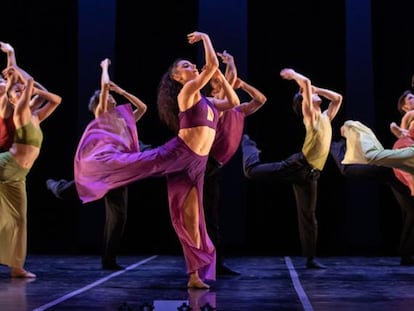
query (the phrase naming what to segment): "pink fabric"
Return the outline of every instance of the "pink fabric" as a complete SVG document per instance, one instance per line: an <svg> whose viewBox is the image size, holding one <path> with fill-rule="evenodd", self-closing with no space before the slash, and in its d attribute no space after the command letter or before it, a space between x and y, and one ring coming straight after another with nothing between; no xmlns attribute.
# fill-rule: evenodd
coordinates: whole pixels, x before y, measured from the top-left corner
<svg viewBox="0 0 414 311"><path fill-rule="evenodd" d="M393 169L394 173L397 178L410 189L411 195L414 196L414 183L413 176L409 173L400 169L394 168ZM410 135L401 137L394 143L393 148L394 149L398 149L406 147L411 146L414 144L414 140L411 135L414 134L413 131L410 131Z"/></svg>
<svg viewBox="0 0 414 311"><path fill-rule="evenodd" d="M13 115L12 113L10 117L4 119L0 117L0 152L8 151L12 145L13 143L14 136L15 130L15 126L13 120Z"/></svg>
<svg viewBox="0 0 414 311"><path fill-rule="evenodd" d="M197 270L201 279L215 280L216 253L215 248L207 232L206 228L203 204L203 192L204 174L207 161L207 156L200 156L192 152L183 142L175 147L181 155L172 161L177 165L182 167L185 164L185 169L166 175L170 215L173 226L182 246L188 274ZM194 187L197 192L199 211L199 228L201 245L198 249L190 237L184 225L183 218L183 207L189 193Z"/></svg>
<svg viewBox="0 0 414 311"><path fill-rule="evenodd" d="M216 251L207 233L204 217L203 198L203 185L207 156L200 156L196 154L177 136L163 145L147 151L139 152L138 136L135 122L130 105L123 105L115 108L94 120L87 126L78 146L75 157L75 182L79 196L84 203L96 200L102 197L110 190L150 176L167 176L167 181L169 205L171 221L181 243L185 258L188 273L198 271L200 278L204 279L215 280ZM184 202L192 188L196 189L199 201L199 211L201 245L198 249L191 240L183 222L183 208Z"/></svg>
<svg viewBox="0 0 414 311"><path fill-rule="evenodd" d="M223 112L218 121L215 140L211 149L210 154L214 159L224 165L231 159L238 149L241 139L243 132L244 126L245 114L238 109L238 107Z"/></svg>
<svg viewBox="0 0 414 311"><path fill-rule="evenodd" d="M84 132L78 145L74 161L74 170L75 182L80 199L85 203L102 198L108 190L108 186L112 174L125 169L125 163L113 161L100 161L97 156L102 155L120 153L139 152L138 136L136 128L136 123L130 104L118 106L90 122ZM112 187L113 189L126 184L128 182L116 182Z"/></svg>

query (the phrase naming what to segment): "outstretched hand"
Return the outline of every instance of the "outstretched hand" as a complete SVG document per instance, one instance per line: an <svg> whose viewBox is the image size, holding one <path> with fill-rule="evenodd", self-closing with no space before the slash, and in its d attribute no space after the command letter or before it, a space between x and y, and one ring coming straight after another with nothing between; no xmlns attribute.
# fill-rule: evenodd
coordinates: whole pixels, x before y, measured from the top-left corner
<svg viewBox="0 0 414 311"><path fill-rule="evenodd" d="M105 59L101 61L100 66L103 67L101 68L108 67L111 63L110 59L106 58Z"/></svg>
<svg viewBox="0 0 414 311"><path fill-rule="evenodd" d="M18 77L16 72L16 68L13 66L9 66L2 70L2 75L7 79L14 78L16 79Z"/></svg>
<svg viewBox="0 0 414 311"><path fill-rule="evenodd" d="M197 42L201 40L202 40L202 39L205 34L201 32L193 32L189 34L188 33L187 38L189 43L192 44Z"/></svg>
<svg viewBox="0 0 414 311"><path fill-rule="evenodd" d="M393 121L390 125L390 131L398 138L405 136L408 136L410 130L404 129L400 127L394 122Z"/></svg>
<svg viewBox="0 0 414 311"><path fill-rule="evenodd" d="M234 89L237 89L241 87L242 82L243 81L239 78L238 77L233 86Z"/></svg>
<svg viewBox="0 0 414 311"><path fill-rule="evenodd" d="M225 50L222 53L218 52L217 53L217 54L221 59L224 64L229 64L227 63L233 62L233 56Z"/></svg>
<svg viewBox="0 0 414 311"><path fill-rule="evenodd" d="M112 81L109 82L109 87L110 91L112 91L119 94L123 94L121 93L125 91L114 82Z"/></svg>
<svg viewBox="0 0 414 311"><path fill-rule="evenodd" d="M14 52L14 50L12 46L8 43L2 42L0 42L0 48L3 52L7 53L10 52Z"/></svg>
<svg viewBox="0 0 414 311"><path fill-rule="evenodd" d="M289 68L285 68L280 71L280 76L284 79L288 80L292 80L295 73L296 73L293 69Z"/></svg>

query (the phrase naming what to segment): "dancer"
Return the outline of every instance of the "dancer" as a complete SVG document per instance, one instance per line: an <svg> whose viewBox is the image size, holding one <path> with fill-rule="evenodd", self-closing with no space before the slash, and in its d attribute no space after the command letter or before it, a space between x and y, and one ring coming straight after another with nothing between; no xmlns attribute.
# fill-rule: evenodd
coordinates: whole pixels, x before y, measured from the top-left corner
<svg viewBox="0 0 414 311"><path fill-rule="evenodd" d="M341 134L346 140L346 152L342 164L368 164L377 165L400 169L409 173L413 179L414 171L414 145L397 149L385 149L379 141L374 133L370 128L359 121L347 120L341 128ZM394 126L393 133L395 133L397 127L395 123ZM414 195L413 189L409 189L413 192L410 194ZM399 132L404 133L403 128Z"/></svg>
<svg viewBox="0 0 414 311"><path fill-rule="evenodd" d="M394 121L390 125L391 132L397 137L397 139L393 146L393 149L398 149L414 145L414 94L409 90L405 90L398 100L397 108L403 115L400 127ZM414 181L412 175L409 173L397 168L393 168L394 173L398 179L410 189L412 195L414 193Z"/></svg>
<svg viewBox="0 0 414 311"><path fill-rule="evenodd" d="M398 180L392 169L388 167L366 164L342 164L346 149L346 143L344 139L338 140L340 141L332 142L331 145L330 153L342 175L346 177L360 179L362 178L379 182L389 186L395 198L401 209L402 219L402 231L401 229L398 251L400 255L400 264L404 266L410 266L414 265L414 199L410 194L408 187Z"/></svg>
<svg viewBox="0 0 414 311"><path fill-rule="evenodd" d="M306 131L304 143L301 152L294 154L283 161L267 163L260 163L260 152L255 143L248 135L244 135L242 140L243 164L245 176L251 179L263 178L284 182L288 182L292 184L296 202L300 238L303 255L307 257L306 267L312 269L323 269L327 267L315 259L317 246L318 225L316 216L317 190L317 182L328 157L332 134L331 121L336 115L342 103L342 95L333 91L312 85L310 79L292 69L287 68L282 70L280 74L283 79L296 81L300 89L293 99L293 108L297 115L302 116ZM322 96L330 101L328 108L322 112L321 108Z"/></svg>
<svg viewBox="0 0 414 311"><path fill-rule="evenodd" d="M61 102L61 97L55 94L34 87L34 81L32 77L15 65L4 69L3 74L7 79L6 92L10 103L14 105L13 122L16 129L12 145L9 150L0 154L0 243L1 247L0 258L0 263L11 267L11 277L33 278L37 275L24 269L27 250L27 206L26 177L39 155L43 137L39 124L51 114ZM32 97L37 95L47 102L40 107L32 104L38 99Z"/></svg>
<svg viewBox="0 0 414 311"><path fill-rule="evenodd" d="M124 268L118 264L116 259L120 246L122 237L124 233L127 219L128 199L128 189L125 185L109 190L104 196L103 199L105 207L105 219L103 239L103 248L101 258L102 269L107 270L121 270ZM124 97L136 108L133 112L135 122L139 121L146 111L147 107L141 100L132 94L126 91L110 80L109 76L108 67L110 64L110 59L106 59L101 62L102 75L101 73L101 89L95 91L89 102L89 110L94 114L95 118L99 118L103 114L118 105L114 98L109 91ZM48 188L56 197L67 200L79 200L79 198L74 180L70 181L63 179L57 181L49 178L46 183Z"/></svg>
<svg viewBox="0 0 414 311"><path fill-rule="evenodd" d="M15 128L13 120L13 105L9 102L8 97L6 91L7 81L0 75L0 152L3 152L9 150L13 142L14 132L15 134ZM4 42L0 42L0 50L7 54L7 67L16 66L16 63L14 51L10 44Z"/></svg>
<svg viewBox="0 0 414 311"><path fill-rule="evenodd" d="M84 203L100 199L110 190L150 176L166 176L170 213L173 225L182 246L189 277L187 287L198 288L210 288L203 280L215 280L215 250L206 230L203 209L203 179L208 155L215 136L215 131L218 120L218 110L230 109L240 104L237 95L221 73L220 75L226 99L207 98L201 94L201 90L218 70L218 60L209 36L199 31L188 34L188 43L204 42L205 64L200 73L194 64L187 60L181 59L176 60L162 77L158 92L158 109L161 120L178 133L176 137L156 148L142 152L138 152L138 137L135 124L132 119L130 107L125 105L118 106L89 123L78 146L75 157L75 181L78 194ZM113 122L122 118L123 122Z"/></svg>
<svg viewBox="0 0 414 311"><path fill-rule="evenodd" d="M12 145L15 131L15 126L13 120L13 115L14 105L10 103L6 92L6 88L7 82L4 77L0 76L0 152L8 151ZM7 67L17 67L17 63L14 48L8 43L4 42L0 42L0 50L7 54ZM31 105L32 109L37 108L44 103L44 99L40 96L34 94L31 99L32 100ZM35 81L34 84L35 87L44 91L47 92L47 89L42 85L39 82ZM28 74L21 68L18 69L26 75Z"/></svg>
<svg viewBox="0 0 414 311"><path fill-rule="evenodd" d="M414 114L414 96L410 90L405 90L398 99L397 108L403 116L401 122L401 127L394 122L390 123L390 130L398 138L393 146L394 151L384 149L379 142L372 131L360 122L349 121L345 122L351 127L352 132L345 126L341 128L341 132L344 137L350 135L350 141L346 140L347 147L345 147L345 139L331 145L331 153L342 173L347 176L361 176L374 178L389 185L402 210L402 217L403 227L401 232L400 241L399 252L401 256L400 265L414 265L414 206L412 174L402 169L397 168L399 160L404 161L404 158L410 156L410 146L414 145L414 141L412 137L412 122ZM362 142L353 139L359 136L360 129ZM347 152L348 145L352 147L352 152ZM409 147L405 151L400 148ZM367 154L363 154L366 148Z"/></svg>
<svg viewBox="0 0 414 311"><path fill-rule="evenodd" d="M241 79L237 75L237 69L235 65L233 56L226 51L222 53L218 53L218 55L226 66L225 75L226 79L233 88L242 90L250 96L251 100L242 103L235 108L220 112L219 119L216 132L216 136L209 155L207 165L204 181L204 210L208 234L216 248L217 259L216 268L217 274L222 275L238 275L239 273L231 269L224 263L219 220L220 198L221 168L231 160L239 147L244 128L245 118L254 113L263 106L267 99L264 94L257 89ZM210 80L211 94L217 98L223 98L222 89L221 84L216 82L215 76Z"/></svg>
<svg viewBox="0 0 414 311"><path fill-rule="evenodd" d="M110 190L105 194L103 198L105 206L105 221L103 238L102 269L107 270L120 270L124 268L116 262L116 255L119 250L127 219L128 197L128 190L127 186L121 186ZM88 105L89 109L97 119L109 110L116 107L117 103L114 98L110 93L110 91L123 96L136 108L133 112L134 121L136 122L143 116L148 107L137 97L126 91L110 80L108 69L110 63L110 59L106 59L101 62L102 73L101 76L101 89L96 91L91 98ZM53 188L53 184L49 181L49 188ZM120 122L115 119L114 122Z"/></svg>

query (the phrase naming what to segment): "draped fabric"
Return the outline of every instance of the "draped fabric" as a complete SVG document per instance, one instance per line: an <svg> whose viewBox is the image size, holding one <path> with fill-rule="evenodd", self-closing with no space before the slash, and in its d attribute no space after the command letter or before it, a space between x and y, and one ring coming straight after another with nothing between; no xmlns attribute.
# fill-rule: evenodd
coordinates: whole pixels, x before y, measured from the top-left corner
<svg viewBox="0 0 414 311"><path fill-rule="evenodd" d="M215 248L207 233L204 217L203 200L203 186L204 174L208 156L201 156L196 154L178 137L173 138L159 147L139 152L138 137L131 107L123 104L112 109L90 123L87 127L79 143L74 162L75 174L75 182L79 196L84 203L99 199L108 191L144 178L158 176L166 176L167 182L170 217L183 249L188 273L198 271L200 278L214 280L216 256ZM201 242L199 247L194 243L186 229L184 222L186 216L184 212L184 204L192 188L196 191L198 198L198 213L200 238Z"/></svg>
<svg viewBox="0 0 414 311"><path fill-rule="evenodd" d="M8 152L0 153L0 263L12 267L23 268L25 262L27 249L27 206L26 183L26 176L29 170L23 168L16 163L12 155Z"/></svg>
<svg viewBox="0 0 414 311"><path fill-rule="evenodd" d="M348 120L344 123L343 130L343 135L346 139L347 149L342 164L365 164L380 165L404 171L404 174L398 174L397 177L409 187L413 194L413 187L412 187L414 171L414 145L405 139L398 142L394 146L395 149L385 149L378 140L372 130L360 122Z"/></svg>

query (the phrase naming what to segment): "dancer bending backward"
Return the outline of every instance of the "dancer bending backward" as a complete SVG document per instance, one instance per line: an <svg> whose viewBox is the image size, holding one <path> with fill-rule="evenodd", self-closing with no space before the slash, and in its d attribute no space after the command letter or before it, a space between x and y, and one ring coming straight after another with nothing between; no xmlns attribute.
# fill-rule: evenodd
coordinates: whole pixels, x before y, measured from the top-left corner
<svg viewBox="0 0 414 311"><path fill-rule="evenodd" d="M402 215L402 222L403 226L401 231L399 248L399 252L401 256L400 265L414 265L414 199L410 193L411 174L401 170L378 165L364 164L342 164L346 151L346 142L344 138L336 142L332 142L330 152L342 175L347 177L364 178L377 181L388 185L391 189L395 198L400 206ZM401 123L401 127L394 122L390 124L390 129L398 138L393 147L395 149L412 145L414 141L410 136L408 130L411 124L410 119L412 119L414 110L414 95L407 89L400 97L398 101L397 108L403 116Z"/></svg>
<svg viewBox="0 0 414 311"><path fill-rule="evenodd" d="M305 140L301 152L297 153L282 161L269 163L261 163L259 158L260 150L256 147L256 143L246 135L243 136L242 145L244 172L246 177L254 179L261 178L292 183L296 204L298 217L299 233L303 255L307 257L306 267L312 269L323 269L327 267L315 259L316 254L318 229L316 216L317 192L317 181L328 157L332 134L331 121L336 115L342 102L342 95L332 91L312 85L310 79L296 72L292 69L283 69L280 74L283 79L296 81L300 89L293 99L293 109L297 114L302 116L306 131ZM328 108L322 112L321 107L322 100L320 95L330 101Z"/></svg>
<svg viewBox="0 0 414 311"><path fill-rule="evenodd" d="M218 124L217 125L216 136L209 155L204 181L204 210L208 234L215 245L217 258L216 269L218 275L238 275L239 273L230 269L224 262L219 222L221 175L221 168L231 160L239 147L244 127L246 117L254 113L262 107L267 100L266 96L254 87L241 79L237 75L237 69L235 65L233 56L226 51L222 53L218 53L218 55L226 65L225 76L227 80L234 89L242 90L250 96L251 100L242 103L238 106L228 110L220 112ZM211 94L217 98L225 98L220 82L218 84L214 76L210 82Z"/></svg>
<svg viewBox="0 0 414 311"><path fill-rule="evenodd" d="M344 139L332 143L330 152L341 174L348 178L355 178L359 179L363 178L369 180L378 182L389 186L393 194L401 209L402 219L402 227L399 244L400 264L404 266L410 266L414 265L414 199L410 194L409 188L398 179L394 173L392 168L381 166L366 164L342 164L346 150L346 143Z"/></svg>
<svg viewBox="0 0 414 311"><path fill-rule="evenodd" d="M208 155L215 136L215 130L218 119L218 110L230 109L240 104L237 94L222 75L221 81L227 98L222 100L202 96L201 91L218 69L218 60L210 39L206 33L194 32L187 35L190 44L202 41L205 53L205 64L200 73L194 64L187 60L179 59L175 61L161 79L158 92L158 106L160 118L169 126L177 129L178 135L163 145L148 151L139 152L136 128L130 106L122 105L105 113L88 125L80 141L75 157L75 180L78 194L83 202L97 200L110 190L150 176L166 175L170 213L173 225L182 246L189 278L187 286L197 288L210 288L203 280L215 280L215 249L206 231L203 209L203 179ZM113 122L121 117L124 122Z"/></svg>
<svg viewBox="0 0 414 311"><path fill-rule="evenodd" d="M398 149L414 145L414 95L411 90L407 90L399 97L397 106L399 111L403 114L400 126L399 126L393 121L390 126L391 131L397 138L393 146L393 149ZM414 179L411 174L403 170L397 168L393 168L394 173L399 180L405 185L409 188L411 194L414 195Z"/></svg>
<svg viewBox="0 0 414 311"><path fill-rule="evenodd" d="M12 146L15 130L15 126L13 120L13 113L14 105L10 103L6 91L7 80L0 76L0 152L7 151ZM9 43L4 42L0 42L0 50L7 54L7 68L12 66L17 67L17 64L14 49ZM35 95L32 97L31 108L36 109L40 105L44 103L44 100L41 96ZM47 92L47 89L45 88L39 83L35 80L34 87ZM25 74L26 74L22 68L18 69Z"/></svg>
<svg viewBox="0 0 414 311"><path fill-rule="evenodd" d="M14 105L13 122L16 130L11 148L7 151L0 154L0 263L11 267L11 277L34 278L36 275L24 269L27 250L27 206L26 177L39 155L43 137L40 127L40 123L49 116L61 102L61 97L34 87L34 79L24 71L14 65L3 70L3 74L7 79L6 91L8 95L9 102ZM38 101L38 96L47 102L41 106L30 105Z"/></svg>

